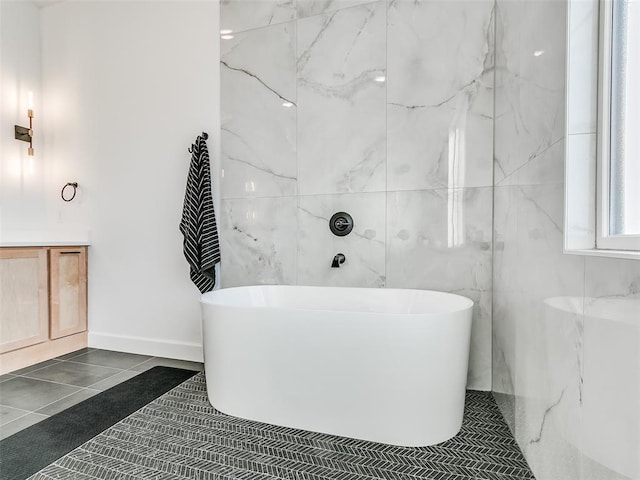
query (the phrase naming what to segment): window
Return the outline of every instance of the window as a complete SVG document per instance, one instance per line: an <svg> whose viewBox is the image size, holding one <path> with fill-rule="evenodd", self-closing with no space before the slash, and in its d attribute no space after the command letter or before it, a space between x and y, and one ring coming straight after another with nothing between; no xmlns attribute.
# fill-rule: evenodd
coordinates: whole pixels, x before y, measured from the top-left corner
<svg viewBox="0 0 640 480"><path fill-rule="evenodd" d="M600 44L599 112L598 125L599 134L598 165L597 228L596 245L598 249L631 250L640 250L640 0L602 0Z"/></svg>

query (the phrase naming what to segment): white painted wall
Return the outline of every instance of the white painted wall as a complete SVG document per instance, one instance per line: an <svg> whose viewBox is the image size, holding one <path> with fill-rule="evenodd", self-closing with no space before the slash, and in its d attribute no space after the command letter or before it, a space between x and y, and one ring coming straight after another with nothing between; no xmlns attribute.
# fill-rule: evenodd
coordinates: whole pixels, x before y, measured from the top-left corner
<svg viewBox="0 0 640 480"><path fill-rule="evenodd" d="M0 242L16 231L34 230L43 228L45 224L43 183L44 179L42 140L41 120L41 53L39 9L30 1L1 1L0 6L0 206ZM27 157L28 144L14 139L14 125L28 126L27 107L27 96L29 91L33 91L34 99L35 122L34 127L37 133L34 142L36 157Z"/></svg>
<svg viewBox="0 0 640 480"><path fill-rule="evenodd" d="M79 200L48 211L49 222L78 225L87 224L92 232L89 259L89 344L94 347L192 360L202 360L199 293L189 280L187 264L182 253L182 238L178 230L189 160L188 147L202 130L209 132L213 177L217 179L219 126L218 1L187 1L65 2L42 8L43 70L48 127L47 146L50 153L50 175L57 190L69 180L80 183Z"/></svg>

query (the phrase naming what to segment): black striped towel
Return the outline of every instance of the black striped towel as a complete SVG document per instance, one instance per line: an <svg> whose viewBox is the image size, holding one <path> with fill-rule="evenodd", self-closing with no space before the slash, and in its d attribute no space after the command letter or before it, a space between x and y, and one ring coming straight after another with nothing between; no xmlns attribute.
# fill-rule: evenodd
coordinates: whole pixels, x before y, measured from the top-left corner
<svg viewBox="0 0 640 480"><path fill-rule="evenodd" d="M183 248L184 254L190 267L190 277L201 293L211 291L215 285L215 264L220 263L220 255L218 235L211 191L211 182L209 158L206 142L204 136L198 136L192 148L192 153L186 189L180 229L184 237Z"/></svg>

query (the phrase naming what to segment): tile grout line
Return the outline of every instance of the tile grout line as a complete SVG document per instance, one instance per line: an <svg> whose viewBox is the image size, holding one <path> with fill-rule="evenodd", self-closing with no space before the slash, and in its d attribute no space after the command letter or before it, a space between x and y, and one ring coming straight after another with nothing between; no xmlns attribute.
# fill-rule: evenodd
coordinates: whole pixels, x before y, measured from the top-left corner
<svg viewBox="0 0 640 480"><path fill-rule="evenodd" d="M80 389L89 388L90 386L77 385L50 380L34 377L25 376L20 378L30 379L29 380L41 381L54 384L73 387L80 388ZM112 377L120 373L125 370L119 370L121 371L115 373L104 379L99 381L92 384L93 385L107 379Z"/></svg>
<svg viewBox="0 0 640 480"><path fill-rule="evenodd" d="M45 419L50 417L50 415L43 414L32 411L28 411L24 414L7 423L0 426L0 440L2 440L31 426L36 424ZM33 424L22 428L3 438L1 435L1 431L6 428L13 423L28 416L33 414L38 415L43 417Z"/></svg>
<svg viewBox="0 0 640 480"><path fill-rule="evenodd" d="M41 367L20 374L13 372L8 373L8 375L12 375L15 377L23 377L27 375L28 374L36 372L49 367L52 366L56 365L63 362L63 360L59 360L56 358L48 360L45 360L45 362L48 362L54 361L58 363L51 363ZM20 369L17 371L24 370L29 368L31 367L26 367L22 369Z"/></svg>
<svg viewBox="0 0 640 480"><path fill-rule="evenodd" d="M132 369L145 363L152 359L149 359L144 361L126 368L117 367L105 365L74 361L70 360L65 361L65 362L70 363L90 366L95 367L109 368L124 371Z"/></svg>
<svg viewBox="0 0 640 480"><path fill-rule="evenodd" d="M7 406L6 407L10 408L24 412L23 414L4 424L0 425L0 430L1 430L7 426L5 425L7 425L28 415L31 413L36 413L31 411L30 411L13 407ZM6 405L2 405L0 406L4 406Z"/></svg>

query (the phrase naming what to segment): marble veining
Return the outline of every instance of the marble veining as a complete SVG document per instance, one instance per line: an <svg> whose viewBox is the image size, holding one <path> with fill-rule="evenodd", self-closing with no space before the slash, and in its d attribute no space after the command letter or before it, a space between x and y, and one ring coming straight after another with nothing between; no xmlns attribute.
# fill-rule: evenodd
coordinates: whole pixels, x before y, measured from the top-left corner
<svg viewBox="0 0 640 480"><path fill-rule="evenodd" d="M294 19L296 15L296 0L220 0L220 26L221 32L228 33L232 33L289 21Z"/></svg>
<svg viewBox="0 0 640 480"><path fill-rule="evenodd" d="M591 478L604 479L640 478L640 412L638 408L640 404L640 284L640 261L592 257L587 257L585 270L584 327L584 354L585 360L584 379L583 426L583 470L599 467Z"/></svg>
<svg viewBox="0 0 640 480"><path fill-rule="evenodd" d="M494 232L496 244L494 260L494 276L493 385L498 393L499 403L535 473L540 478L580 479L580 417L583 394L583 326L582 307L584 260L580 257L563 254L562 208L563 202L563 185L511 186L496 187Z"/></svg>
<svg viewBox="0 0 640 480"><path fill-rule="evenodd" d="M295 22L291 22L238 34L221 44L221 88L224 93L221 97L221 108L222 198L229 198L283 195L295 195L297 171L296 158Z"/></svg>
<svg viewBox="0 0 640 480"><path fill-rule="evenodd" d="M509 177L526 164L531 163L530 169L550 167L544 165L548 157L543 154L564 137L565 119L565 86L566 2L545 0L533 2L521 2L501 1L497 3L496 26L495 130L498 140L495 145L495 185L519 183ZM555 173L562 173L562 161L557 163ZM544 178L535 183L547 183ZM557 177L548 175L553 181Z"/></svg>
<svg viewBox="0 0 640 480"><path fill-rule="evenodd" d="M298 18L302 18L325 13L330 11L347 8L367 3L371 3L373 0L296 0L296 10Z"/></svg>
<svg viewBox="0 0 640 480"><path fill-rule="evenodd" d="M406 190L485 186L492 186L494 35L493 1L480 0L448 2L420 1L415 2L395 1L390 3L388 17L388 138L387 183L389 190Z"/></svg>
<svg viewBox="0 0 640 480"><path fill-rule="evenodd" d="M386 12L385 2L377 2L298 20L297 57L298 113L297 121L298 149L298 185L300 194L334 193L383 191L385 187L385 45Z"/></svg>
<svg viewBox="0 0 640 480"><path fill-rule="evenodd" d="M221 252L225 260L221 266L222 287L227 287L260 284L296 284L296 258L297 244L296 197L274 197L270 198L240 199L222 199L221 226L225 234L221 236Z"/></svg>

